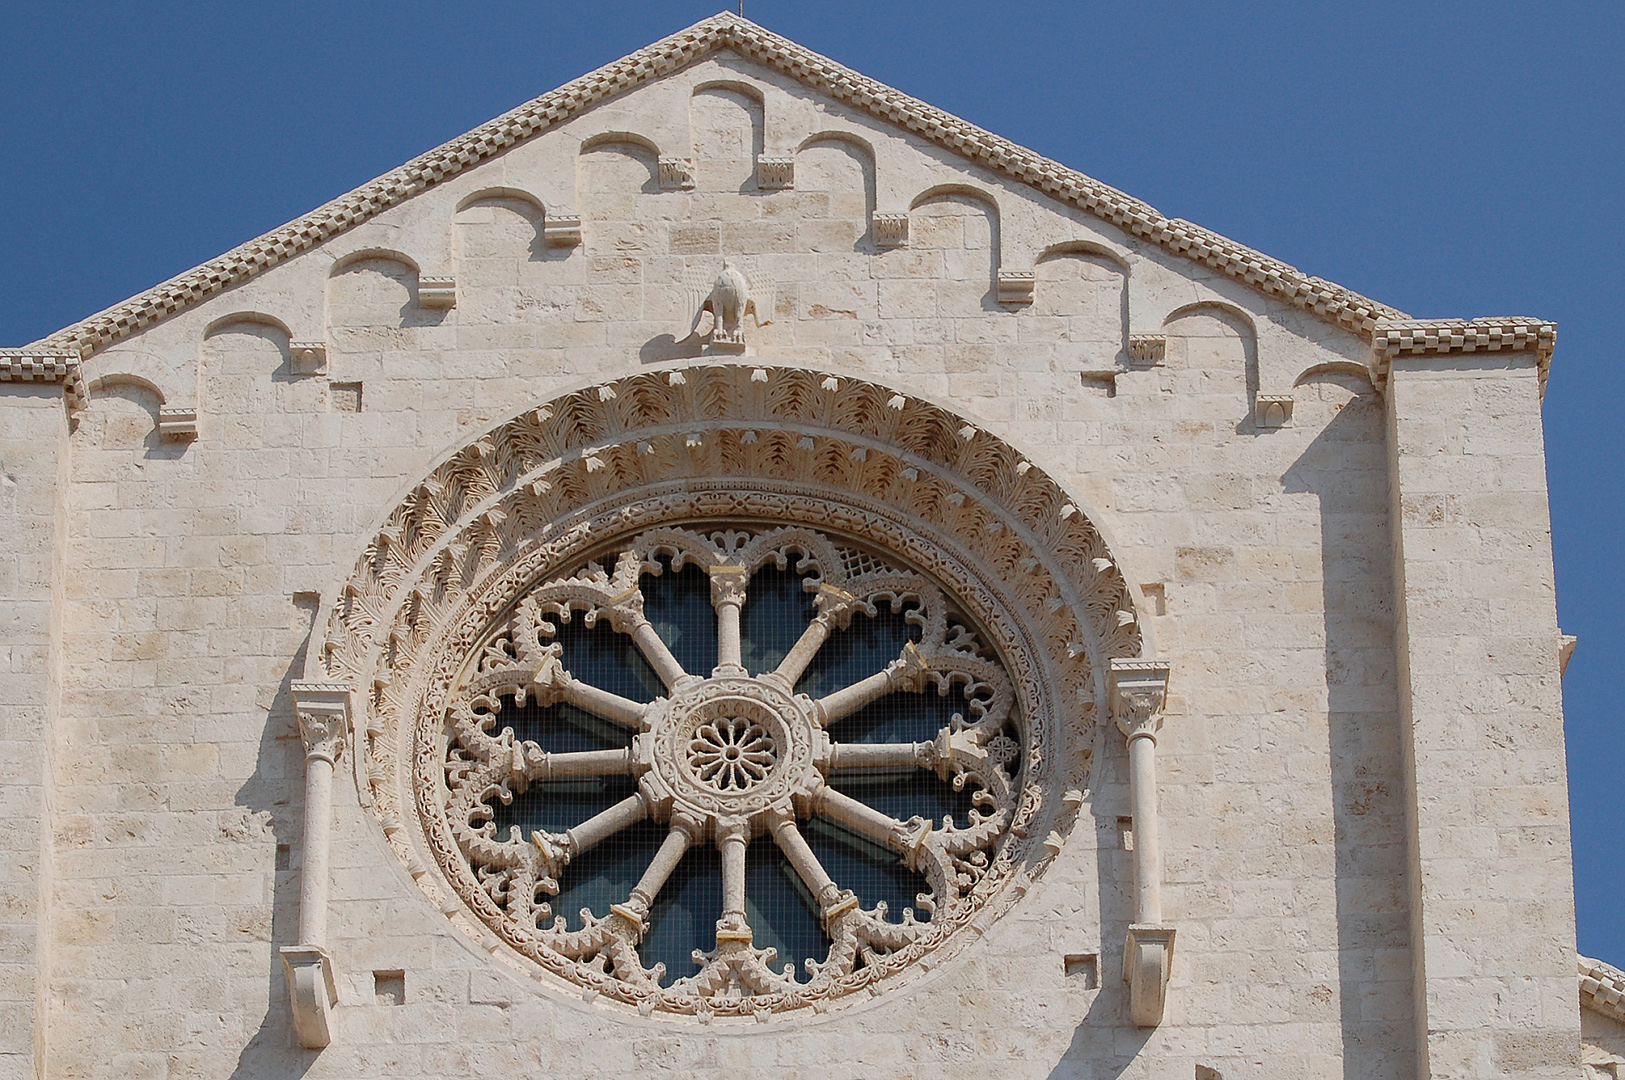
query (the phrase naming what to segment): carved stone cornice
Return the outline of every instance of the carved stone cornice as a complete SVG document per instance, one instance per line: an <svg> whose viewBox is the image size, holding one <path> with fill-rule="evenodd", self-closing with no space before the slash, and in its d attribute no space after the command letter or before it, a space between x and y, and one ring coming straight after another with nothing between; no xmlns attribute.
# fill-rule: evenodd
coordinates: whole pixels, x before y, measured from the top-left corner
<svg viewBox="0 0 1625 1080"><path fill-rule="evenodd" d="M77 412L83 405L87 396L78 352L31 348L27 349L0 349L0 383L61 384L64 388L65 398L70 412Z"/></svg>
<svg viewBox="0 0 1625 1080"><path fill-rule="evenodd" d="M1150 738L1154 743L1161 727L1170 665L1164 660L1112 659L1110 670L1110 698L1113 717L1120 731L1131 741L1137 738Z"/></svg>
<svg viewBox="0 0 1625 1080"><path fill-rule="evenodd" d="M348 725L352 686L342 682L297 681L291 687L298 726L305 745L307 760L324 760L330 763L336 762L342 751Z"/></svg>
<svg viewBox="0 0 1625 1080"><path fill-rule="evenodd" d="M1385 389L1393 360L1402 356L1446 355L1485 352L1533 352L1539 371L1540 385L1543 392L1556 342L1557 328L1555 323L1529 317L1493 317L1469 320L1455 319L1420 320L1386 319L1377 321L1372 335L1373 381L1378 390Z"/></svg>

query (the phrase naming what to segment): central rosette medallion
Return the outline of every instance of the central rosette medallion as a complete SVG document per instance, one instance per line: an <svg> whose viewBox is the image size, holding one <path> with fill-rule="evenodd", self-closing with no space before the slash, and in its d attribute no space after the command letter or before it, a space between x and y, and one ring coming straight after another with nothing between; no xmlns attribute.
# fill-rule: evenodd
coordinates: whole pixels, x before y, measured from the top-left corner
<svg viewBox="0 0 1625 1080"><path fill-rule="evenodd" d="M753 678L725 675L695 680L677 690L670 701L652 705L647 716L649 730L636 741L634 754L644 771L639 785L654 806L688 815L714 829L722 821L748 824L754 834L765 830L769 813L793 813L798 805L804 809L821 779L814 760L828 741L815 722L816 710L810 698L789 694L778 677L768 674Z"/></svg>

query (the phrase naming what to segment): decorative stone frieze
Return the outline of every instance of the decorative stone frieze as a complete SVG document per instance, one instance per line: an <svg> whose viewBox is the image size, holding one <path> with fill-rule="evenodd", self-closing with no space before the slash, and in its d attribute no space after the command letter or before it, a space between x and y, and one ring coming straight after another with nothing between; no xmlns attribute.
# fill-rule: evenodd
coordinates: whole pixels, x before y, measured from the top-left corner
<svg viewBox="0 0 1625 1080"><path fill-rule="evenodd" d="M1295 400L1292 394L1256 394L1254 400L1253 418L1257 428L1265 430L1284 428L1290 424Z"/></svg>
<svg viewBox="0 0 1625 1080"><path fill-rule="evenodd" d="M543 232L546 245L550 247L576 247L582 242L582 223L579 214L546 214L543 223Z"/></svg>
<svg viewBox="0 0 1625 1080"><path fill-rule="evenodd" d="M760 188L769 189L788 189L794 187L794 172L795 158L791 156L773 156L763 155L756 158L757 183Z"/></svg>
<svg viewBox="0 0 1625 1080"><path fill-rule="evenodd" d="M195 440L198 434L196 406L161 407L159 411L157 429L161 439L166 441L187 442Z"/></svg>
<svg viewBox="0 0 1625 1080"><path fill-rule="evenodd" d="M1166 336L1161 334L1130 334L1128 341L1128 355L1130 364L1137 367L1146 367L1159 365L1163 363L1166 351Z"/></svg>
<svg viewBox="0 0 1625 1080"><path fill-rule="evenodd" d="M289 347L290 353L290 369L293 374L299 376L318 376L327 374L327 350L324 342L291 342Z"/></svg>
<svg viewBox="0 0 1625 1080"><path fill-rule="evenodd" d="M418 288L418 301L424 308L449 309L456 305L456 285L453 277L419 277Z"/></svg>
<svg viewBox="0 0 1625 1080"><path fill-rule="evenodd" d="M1036 272L1030 271L1000 270L997 275L997 301L1002 304L1019 305L1032 304L1036 282Z"/></svg>
<svg viewBox="0 0 1625 1080"><path fill-rule="evenodd" d="M659 186L665 190L678 190L693 189L695 182L693 160L686 158L660 156L657 162Z"/></svg>
<svg viewBox="0 0 1625 1080"><path fill-rule="evenodd" d="M909 217L908 213L888 212L876 212L871 215L872 236L876 245L882 247L899 247L907 244L909 236Z"/></svg>

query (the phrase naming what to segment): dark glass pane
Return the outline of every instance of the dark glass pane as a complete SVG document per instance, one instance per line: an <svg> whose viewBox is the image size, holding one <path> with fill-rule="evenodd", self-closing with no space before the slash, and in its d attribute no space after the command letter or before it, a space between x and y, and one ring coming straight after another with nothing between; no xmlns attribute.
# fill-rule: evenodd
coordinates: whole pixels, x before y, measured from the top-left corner
<svg viewBox="0 0 1625 1080"><path fill-rule="evenodd" d="M565 916L570 930L580 930L584 925L579 913L584 907L600 918L608 916L610 904L626 902L633 887L651 862L667 831L666 827L648 820L621 831L573 860L566 869L560 881L560 893L550 901L554 916Z"/></svg>
<svg viewBox="0 0 1625 1080"><path fill-rule="evenodd" d="M498 839L507 841L511 826L519 825L521 837L528 839L533 831L560 833L583 822L634 794L637 785L632 777L611 777L574 779L533 784L525 793L516 793L511 803L504 805L494 800L492 804Z"/></svg>
<svg viewBox="0 0 1625 1080"><path fill-rule="evenodd" d="M824 960L828 950L828 940L823 931L815 900L781 851L769 836L754 839L747 851L746 897L747 921L752 929L754 947L777 949L774 970L782 970L787 962L793 964L793 974L803 983L810 978L805 966L806 959Z"/></svg>
<svg viewBox="0 0 1625 1080"><path fill-rule="evenodd" d="M630 637L614 632L606 618L589 629L582 623L582 612L575 612L571 622L558 624L558 633L554 640L563 645L562 662L573 677L601 689L638 702L647 702L664 693L664 685Z"/></svg>
<svg viewBox="0 0 1625 1080"><path fill-rule="evenodd" d="M962 791L955 791L950 783L943 781L934 773L919 769L890 771L843 772L831 773L828 782L830 787L900 821L906 821L915 814L940 825L945 816L951 816L955 826L962 828L968 826L974 786L968 783Z"/></svg>
<svg viewBox="0 0 1625 1080"><path fill-rule="evenodd" d="M859 681L884 669L887 664L897 659L906 643L919 640L920 629L905 621L904 614L891 612L888 603L880 603L876 617L855 616L846 630L836 630L823 645L798 683L797 690L816 699Z"/></svg>
<svg viewBox="0 0 1625 1080"><path fill-rule="evenodd" d="M803 590L805 578L788 570L780 570L770 565L756 572L750 581L741 621L743 664L753 675L774 670L804 632L816 613L814 594Z"/></svg>
<svg viewBox="0 0 1625 1080"><path fill-rule="evenodd" d="M916 895L928 891L924 877L909 870L895 853L820 819L804 822L802 828L809 845L833 880L842 887L853 891L866 909L883 900L888 906L888 921L900 922L904 908L914 908ZM915 918L927 922L928 912L915 907Z"/></svg>
<svg viewBox="0 0 1625 1080"><path fill-rule="evenodd" d="M497 716L495 731L511 727L519 740L534 742L547 753L560 753L623 748L631 745L632 731L566 703L542 707L529 700L523 708L516 707L511 698L504 701L504 708Z"/></svg>
<svg viewBox="0 0 1625 1080"><path fill-rule="evenodd" d="M691 956L694 950L710 951L715 945L715 927L722 913L720 852L709 843L690 848L657 897L649 918L649 928L638 950L646 968L662 962L666 964L665 985L698 972Z"/></svg>
<svg viewBox="0 0 1625 1080"><path fill-rule="evenodd" d="M644 614L687 673L708 676L717 664L716 617L711 603L709 575L697 566L689 565L675 575L668 567L659 577L645 575L640 582L644 597Z"/></svg>
<svg viewBox="0 0 1625 1080"><path fill-rule="evenodd" d="M967 713L966 702L957 689L944 696L937 693L933 684L922 692L896 692L881 698L831 725L828 732L834 742L886 743L931 741L956 715Z"/></svg>

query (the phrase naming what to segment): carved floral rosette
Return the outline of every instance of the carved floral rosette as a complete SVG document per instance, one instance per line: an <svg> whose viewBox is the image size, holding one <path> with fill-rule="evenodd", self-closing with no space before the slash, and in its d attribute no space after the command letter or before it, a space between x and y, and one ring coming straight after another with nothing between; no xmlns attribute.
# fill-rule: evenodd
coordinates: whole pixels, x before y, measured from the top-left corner
<svg viewBox="0 0 1625 1080"><path fill-rule="evenodd" d="M361 744L353 758L363 796L414 879L453 920L500 955L521 956L572 984L649 1012L710 1016L749 1015L827 1004L862 988L876 992L958 948L1017 897L1058 851L1083 800L1106 687L1094 676L1113 658L1140 654L1139 626L1129 591L1096 529L1054 481L999 439L936 406L871 383L798 369L708 365L636 375L580 391L501 423L437 466L389 516L331 608L321 655L328 675L370 688ZM655 529L737 522L758 533L800 527L852 542L951 595L1007 675L1021 764L985 868L964 896L892 942L874 942L861 967L838 970L836 951L813 981L706 986L700 977L666 986L617 972L611 947L566 942L507 916L448 825L448 725L480 649L537 585L577 573L590 557Z"/></svg>

